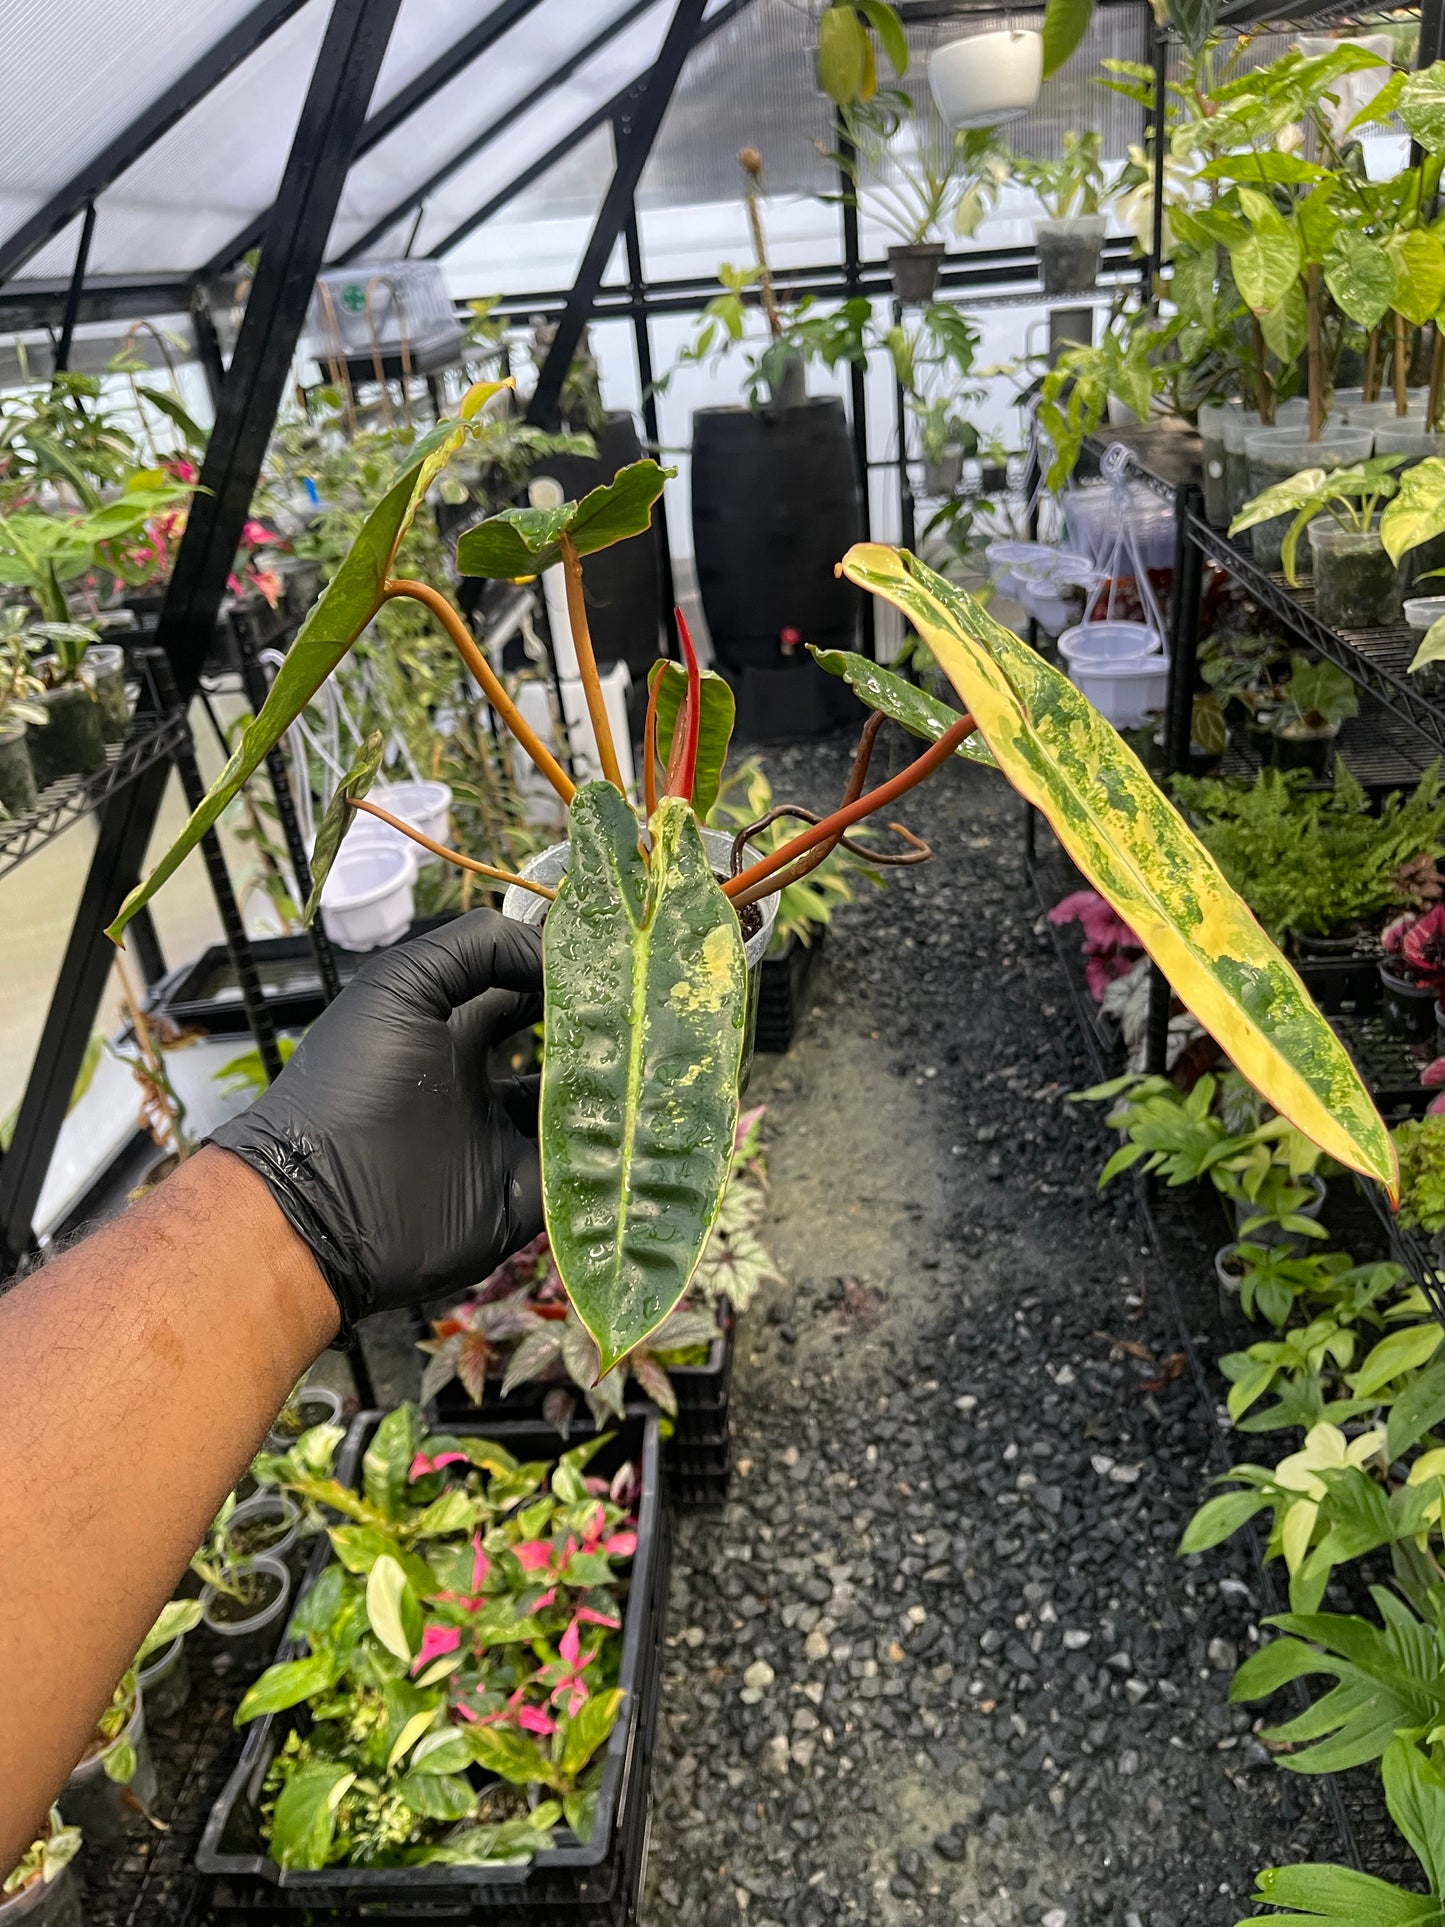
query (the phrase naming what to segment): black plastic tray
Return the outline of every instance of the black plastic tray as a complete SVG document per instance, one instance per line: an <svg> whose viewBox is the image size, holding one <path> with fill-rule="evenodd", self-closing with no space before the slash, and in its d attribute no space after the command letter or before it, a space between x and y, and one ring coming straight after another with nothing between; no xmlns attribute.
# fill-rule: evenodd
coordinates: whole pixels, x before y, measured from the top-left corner
<svg viewBox="0 0 1445 1927"><path fill-rule="evenodd" d="M594 1836L586 1846L574 1840L521 1866L282 1870L269 1858L260 1837L258 1808L265 1774L291 1723L292 1714L268 1716L254 1725L236 1768L212 1810L196 1859L210 1883L210 1904L216 1916L291 1926L300 1918L327 1922L404 1921L455 1927L481 1916L495 1927L553 1927L634 1927L642 1882L650 1821L650 1764L659 1695L670 1556L668 1514L661 1501L658 1424L651 1408L629 1407L625 1420L594 1463L603 1474L630 1458L641 1466L642 1488L619 1679L628 1699L608 1744ZM544 1425L496 1422L485 1433L521 1458L557 1457L558 1436ZM353 1421L338 1461L338 1477L353 1483L362 1454L382 1414L373 1410ZM302 1597L328 1562L330 1548L323 1539L311 1561Z"/></svg>
<svg viewBox="0 0 1445 1927"><path fill-rule="evenodd" d="M713 1343L707 1365L672 1368L669 1373L679 1404L671 1436L662 1441L662 1464L667 1496L682 1504L719 1502L727 1496L732 1450L729 1410L735 1355L736 1320L729 1309L725 1326ZM473 1406L459 1380L454 1380L427 1404L428 1417L439 1430L486 1428L505 1421L543 1424L542 1405L551 1384L528 1384L502 1399L498 1381L489 1381L483 1404ZM574 1426L572 1436L582 1436L591 1430L590 1419L582 1406L583 1426ZM629 1389L629 1396L642 1397L635 1383ZM548 1428L554 1442L559 1436Z"/></svg>
<svg viewBox="0 0 1445 1927"><path fill-rule="evenodd" d="M757 1010L756 1049L784 1053L790 1046L803 1010L803 995L817 955L823 944L825 931L819 928L810 944L804 944L796 934L791 936L782 953L762 959Z"/></svg>

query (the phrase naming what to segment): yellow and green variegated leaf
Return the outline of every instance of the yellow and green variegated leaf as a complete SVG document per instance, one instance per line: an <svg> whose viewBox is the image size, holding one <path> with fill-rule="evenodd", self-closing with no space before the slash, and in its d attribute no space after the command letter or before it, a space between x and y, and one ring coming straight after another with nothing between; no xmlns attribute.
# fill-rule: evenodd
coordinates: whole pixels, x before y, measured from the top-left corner
<svg viewBox="0 0 1445 1927"><path fill-rule="evenodd" d="M1382 542L1392 562L1398 563L1406 553L1445 531L1445 458L1430 457L1413 465L1400 477L1398 490L1382 511L1379 527Z"/></svg>
<svg viewBox="0 0 1445 1927"><path fill-rule="evenodd" d="M429 488L467 438L467 424L490 396L510 383L476 383L462 402L463 421L442 421L416 444L406 466L372 512L291 645L261 709L245 729L237 747L179 835L149 876L130 892L107 933L117 944L128 921L143 907L197 845L341 661L382 605L385 584L401 544Z"/></svg>
<svg viewBox="0 0 1445 1927"><path fill-rule="evenodd" d="M664 798L653 815L650 864L639 853L637 819L614 787L599 781L579 788L570 811L571 865L544 923L544 969L548 1038L542 1078L539 1127L544 1206L553 1255L573 1306L597 1344L603 1374L666 1319L692 1279L720 1206L731 1168L747 996L746 960L738 918L713 876L696 818L682 798Z"/></svg>
<svg viewBox="0 0 1445 1927"><path fill-rule="evenodd" d="M1347 1053L1312 1002L1301 981L1227 883L1217 865L1117 733L1060 673L990 617L984 608L906 553L871 543L853 547L842 564L849 579L891 601L917 629L958 692L1014 788L1043 813L1079 870L1130 926L1187 1006L1269 1104L1338 1161L1398 1191L1398 1166L1392 1141Z"/></svg>
<svg viewBox="0 0 1445 1927"><path fill-rule="evenodd" d="M934 742L959 721L959 712L856 652L820 649L809 644L810 652L823 670L844 680L868 707L877 710L917 737ZM997 769L997 759L980 739L970 736L956 750L958 757Z"/></svg>

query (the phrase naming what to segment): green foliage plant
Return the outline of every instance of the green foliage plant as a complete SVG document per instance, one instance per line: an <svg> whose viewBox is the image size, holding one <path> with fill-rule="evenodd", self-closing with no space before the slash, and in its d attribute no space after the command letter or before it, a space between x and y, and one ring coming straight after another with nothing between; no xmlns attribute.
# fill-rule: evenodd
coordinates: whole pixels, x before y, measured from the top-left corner
<svg viewBox="0 0 1445 1927"><path fill-rule="evenodd" d="M1347 932L1380 917L1408 900L1403 873L1417 859L1445 851L1445 796L1437 767L1428 770L1412 793L1391 793L1377 815L1372 813L1367 795L1338 757L1330 790L1311 789L1307 772L1262 771L1251 783L1225 778L1173 778L1172 793L1198 827L1202 841L1269 932L1281 941L1292 931L1315 937Z"/></svg>
<svg viewBox="0 0 1445 1927"><path fill-rule="evenodd" d="M604 1753L625 1701L618 1680L628 1567L635 1550L636 1470L625 1465L607 1482L586 1473L611 1434L591 1437L555 1462L522 1463L489 1439L428 1433L415 1405L387 1413L365 1451L360 1491L342 1485L332 1473L333 1428L303 1436L287 1455L257 1462L263 1480L339 1517L328 1529L334 1556L296 1610L290 1631L308 1650L267 1670L241 1699L236 1724L304 1707L307 1721L289 1725L268 1777L262 1830L280 1867L461 1865L522 1861L560 1844L563 1822L584 1843L593 1832Z"/></svg>
<svg viewBox="0 0 1445 1927"><path fill-rule="evenodd" d="M1403 1229L1423 1231L1432 1237L1445 1230L1445 1116L1437 1114L1402 1121L1393 1132L1401 1167L1401 1194L1398 1221Z"/></svg>
<svg viewBox="0 0 1445 1927"><path fill-rule="evenodd" d="M1100 213L1108 189L1102 161L1102 135L1096 131L1080 132L1068 129L1063 136L1062 151L1057 160L1013 154L1008 161L1014 180L1034 193L1050 219L1061 220Z"/></svg>
<svg viewBox="0 0 1445 1927"><path fill-rule="evenodd" d="M0 1899L9 1900L38 1885L47 1885L56 1879L80 1850L82 1837L80 1829L64 1823L58 1807L51 1806L45 1829L0 1884Z"/></svg>
<svg viewBox="0 0 1445 1927"><path fill-rule="evenodd" d="M1329 470L1310 468L1269 487L1246 503L1230 523L1231 536L1273 519L1287 515L1294 517L1281 543L1281 559L1287 580L1297 587L1297 552L1300 535L1316 517L1327 512L1338 526L1351 533L1364 534L1375 528L1379 505L1394 495L1399 484L1394 472L1406 458L1402 455L1374 457L1354 466Z"/></svg>

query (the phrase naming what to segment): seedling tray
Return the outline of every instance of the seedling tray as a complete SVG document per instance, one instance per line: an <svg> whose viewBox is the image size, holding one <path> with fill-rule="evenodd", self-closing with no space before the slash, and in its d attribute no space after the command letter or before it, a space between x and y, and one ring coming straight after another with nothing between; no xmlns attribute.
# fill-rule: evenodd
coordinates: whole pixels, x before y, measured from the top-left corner
<svg viewBox="0 0 1445 1927"><path fill-rule="evenodd" d="M731 1467L730 1398L735 1356L735 1319L730 1307L724 1307L724 1326L713 1343L706 1365L673 1367L669 1373L679 1405L671 1436L662 1441L661 1453L665 1490L677 1504L712 1503L726 1497ZM527 1384L502 1399L499 1380L489 1380L483 1404L473 1406L459 1380L455 1379L426 1406L430 1421L440 1430L489 1430L499 1422L522 1421L544 1427L542 1403L552 1383ZM573 1425L570 1437L585 1436L592 1428L585 1406L580 1407L581 1423ZM545 1427L554 1449L566 1449L555 1429ZM634 1383L628 1397L642 1399Z"/></svg>
<svg viewBox="0 0 1445 1927"><path fill-rule="evenodd" d="M631 1407L615 1435L591 1463L605 1477L629 1458L642 1469L637 1542L625 1615L619 1683L628 1697L608 1744L593 1839L585 1845L559 1828L559 1847L519 1866L282 1870L268 1857L261 1835L259 1809L265 1775L295 1716L289 1713L265 1717L252 1728L239 1762L212 1810L197 1856L197 1866L210 1883L210 1907L218 1918L293 1927L297 1921L339 1923L390 1921L453 1927L480 1919L500 1927L635 1927L650 1826L650 1765L659 1696L670 1557L669 1515L661 1502L658 1422L651 1408ZM554 1459L563 1448L553 1428L534 1423L495 1422L484 1433L521 1459ZM338 1477L354 1485L362 1455L382 1415L368 1411L354 1420L338 1460ZM309 1566L303 1597L330 1559L323 1540ZM470 1436L480 1428L453 1427Z"/></svg>

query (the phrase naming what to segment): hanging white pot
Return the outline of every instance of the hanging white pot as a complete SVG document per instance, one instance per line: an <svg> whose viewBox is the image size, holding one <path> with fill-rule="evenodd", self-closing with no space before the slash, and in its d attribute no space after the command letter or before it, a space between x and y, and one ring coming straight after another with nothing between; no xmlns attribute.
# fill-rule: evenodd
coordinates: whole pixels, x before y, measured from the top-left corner
<svg viewBox="0 0 1445 1927"><path fill-rule="evenodd" d="M930 85L940 116L954 129L992 126L1021 117L1036 104L1042 80L1042 38L1037 32L1003 30L968 37L934 49L928 64Z"/></svg>

